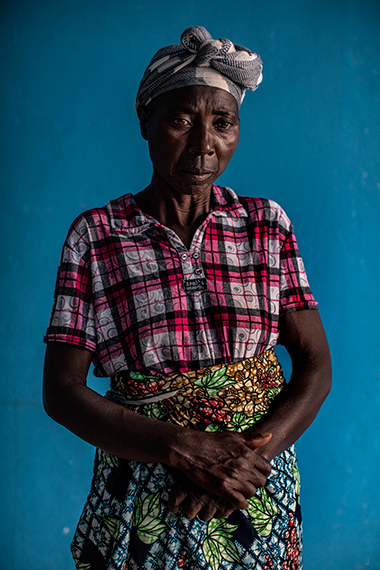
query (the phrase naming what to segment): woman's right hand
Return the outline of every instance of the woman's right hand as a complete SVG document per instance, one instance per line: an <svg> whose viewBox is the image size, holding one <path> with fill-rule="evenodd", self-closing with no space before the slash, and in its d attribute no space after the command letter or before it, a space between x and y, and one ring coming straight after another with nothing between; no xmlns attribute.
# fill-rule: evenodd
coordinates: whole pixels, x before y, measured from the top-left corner
<svg viewBox="0 0 380 570"><path fill-rule="evenodd" d="M227 517L238 507L230 503L225 499L210 493L197 485L180 472L175 475L176 482L169 496L168 507L170 512L174 514L180 513L188 519L192 519L197 516L204 521L208 521L212 518L222 519Z"/></svg>
<svg viewBox="0 0 380 570"><path fill-rule="evenodd" d="M179 455L173 466L180 469L188 479L209 493L225 500L221 504L230 506L233 510L237 508L244 509L248 507L247 499L255 495L257 489L264 486L271 470L271 466L268 460L258 453L256 449L268 443L271 438L271 434L259 434L247 441L241 433L224 432L218 433L198 432L187 429L182 439L181 449L175 451ZM198 499L193 487L187 493L186 484L182 483L174 489L169 500L169 507L172 512L177 513L182 504L186 510L185 515L192 519L204 506L205 498L198 493Z"/></svg>

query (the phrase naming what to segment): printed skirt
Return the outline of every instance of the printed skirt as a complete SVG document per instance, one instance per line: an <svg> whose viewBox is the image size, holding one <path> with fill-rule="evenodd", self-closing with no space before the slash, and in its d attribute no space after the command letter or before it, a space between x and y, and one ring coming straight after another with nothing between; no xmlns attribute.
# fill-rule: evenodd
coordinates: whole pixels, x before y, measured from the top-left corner
<svg viewBox="0 0 380 570"><path fill-rule="evenodd" d="M127 461L97 450L91 489L72 543L72 552L77 570L279 570L302 570L302 526L299 499L300 483L294 445L272 460L272 470L265 487L258 490L255 496L248 500L248 509L235 511L224 519L205 522L197 518L189 520L180 514L171 514L167 507L169 493L176 482L174 474L164 464ZM136 412L156 419L202 431L244 431L252 426L266 411L285 383L275 352L271 349L256 357L228 365L217 365L205 369L163 378L132 372L118 374L111 379L111 389L107 397L124 405Z"/></svg>

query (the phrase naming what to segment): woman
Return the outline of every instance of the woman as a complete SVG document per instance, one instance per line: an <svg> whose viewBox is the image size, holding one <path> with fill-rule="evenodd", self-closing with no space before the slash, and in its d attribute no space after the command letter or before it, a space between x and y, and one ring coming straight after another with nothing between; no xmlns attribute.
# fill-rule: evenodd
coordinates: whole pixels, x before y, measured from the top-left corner
<svg viewBox="0 0 380 570"><path fill-rule="evenodd" d="M53 310L45 340L47 344L44 383L45 409L55 420L98 448L91 490L71 548L77 569L237 569L302 568L302 553L298 471L293 444L314 419L329 390L331 378L329 351L315 301L311 294L291 224L281 208L269 200L239 197L231 190L214 184L235 152L239 139L239 108L246 89L255 90L261 80L261 61L258 55L225 39L215 41L203 27L185 29L180 45L168 46L155 54L141 82L136 103L142 135L148 142L154 173L149 187L132 197L131 193L80 216L72 225L63 250ZM104 398L85 386L91 360L99 377L111 377L111 389ZM291 355L294 372L286 385L272 347L280 341Z"/></svg>

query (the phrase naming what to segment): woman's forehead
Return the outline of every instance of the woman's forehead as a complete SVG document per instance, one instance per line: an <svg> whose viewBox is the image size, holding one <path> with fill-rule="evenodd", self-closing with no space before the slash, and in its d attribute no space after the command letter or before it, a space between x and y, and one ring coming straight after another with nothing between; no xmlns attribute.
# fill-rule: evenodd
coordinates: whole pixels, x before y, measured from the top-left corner
<svg viewBox="0 0 380 570"><path fill-rule="evenodd" d="M155 109L159 111L181 110L196 111L202 108L206 108L211 111L217 111L238 114L238 108L236 100L231 94L224 90L216 87L195 85L193 86L188 86L168 91L159 96L153 103Z"/></svg>

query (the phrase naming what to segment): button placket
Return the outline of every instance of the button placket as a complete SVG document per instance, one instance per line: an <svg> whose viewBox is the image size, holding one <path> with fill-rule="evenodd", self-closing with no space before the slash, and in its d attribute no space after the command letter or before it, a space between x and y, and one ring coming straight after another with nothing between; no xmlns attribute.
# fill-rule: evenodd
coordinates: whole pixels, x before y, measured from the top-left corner
<svg viewBox="0 0 380 570"><path fill-rule="evenodd" d="M200 249L204 238L205 230L204 226L197 236L197 239L193 241L192 247L190 251L193 271L193 275L199 278L204 276L204 274L202 266Z"/></svg>
<svg viewBox="0 0 380 570"><path fill-rule="evenodd" d="M181 250L183 251L178 251L178 254L182 269L182 272L185 280L187 278L192 274L193 274L194 269L191 257L188 252Z"/></svg>
<svg viewBox="0 0 380 570"><path fill-rule="evenodd" d="M203 276L203 270L201 265L200 254L197 252L191 255L183 251L179 253L179 257L181 261L182 270L185 278L190 278L191 276L195 276L198 278Z"/></svg>
<svg viewBox="0 0 380 570"><path fill-rule="evenodd" d="M184 246L177 235L172 235L170 240L177 252L180 260L184 279L187 281L195 278L199 280L199 279L204 277L204 273L201 261L201 249L206 229L207 223L203 222L202 226L196 231L191 245L189 250L184 250Z"/></svg>

